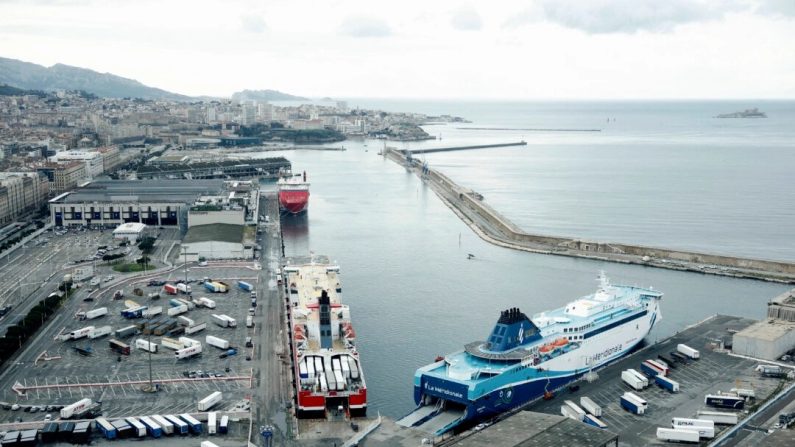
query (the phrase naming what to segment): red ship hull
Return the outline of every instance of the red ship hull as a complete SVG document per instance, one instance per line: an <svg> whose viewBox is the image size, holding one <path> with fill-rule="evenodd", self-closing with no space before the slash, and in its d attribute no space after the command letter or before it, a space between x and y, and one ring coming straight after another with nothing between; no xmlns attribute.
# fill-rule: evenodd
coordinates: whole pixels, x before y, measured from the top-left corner
<svg viewBox="0 0 795 447"><path fill-rule="evenodd" d="M283 190L279 192L279 199L280 209L285 212L293 214L298 214L307 210L308 206L309 194L309 190Z"/></svg>

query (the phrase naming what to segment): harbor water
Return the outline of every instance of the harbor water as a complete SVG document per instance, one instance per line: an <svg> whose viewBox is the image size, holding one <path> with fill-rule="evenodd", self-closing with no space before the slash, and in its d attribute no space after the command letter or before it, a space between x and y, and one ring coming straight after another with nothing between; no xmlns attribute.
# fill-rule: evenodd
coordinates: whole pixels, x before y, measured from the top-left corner
<svg viewBox="0 0 795 447"><path fill-rule="evenodd" d="M341 266L344 302L350 305L366 376L371 412L400 418L413 408L412 379L416 368L433 361L436 356L462 349L465 342L485 339L503 308L518 307L528 315L550 309L595 290L597 273L604 269L613 282L655 287L665 293L662 305L663 319L646 340L653 342L717 312L762 319L767 300L789 288L784 285L572 258L525 253L497 247L482 241L414 175L378 154L382 141L344 141L345 151L292 151L260 154L264 156L284 155L291 161L295 172L307 171L311 185L309 212L304 216L287 216L282 219L286 255L326 254ZM461 183L482 192L489 203L522 226L553 234L600 237L631 242L729 252L756 257L792 259L794 244L792 220L795 200L783 181L778 169L795 166L784 137L770 137L764 149L742 152L732 142L715 141L708 153L682 147L687 139L673 131L638 132L634 144L601 144L601 138L619 138L600 132L535 132L531 137L545 139L543 144L534 143L526 132L529 147L428 155L428 161ZM558 121L520 124L510 112L502 120L465 104L447 104L439 110L423 110L422 104L384 104L402 110L460 115L473 121L470 127L567 127L588 125L566 121L564 109ZM699 195L673 183L692 177L720 180L718 162L747 168L739 178L734 171L726 174L725 185L748 184L749 194L726 198L716 216L713 201L691 203ZM452 124L427 128L442 129L443 141L408 144L412 147L469 144L517 139L510 131L459 130ZM636 113L614 104L604 115L616 118L616 125ZM675 227L682 221L702 223L704 230L678 236ZM642 175L631 169L654 163L657 180L638 182ZM738 104L721 104L717 112L733 111ZM727 147L724 158L712 159L722 144ZM643 214L657 206L667 209L651 217ZM530 154L541 154L548 172ZM591 177L591 182L576 177L576 171ZM791 102L784 108L791 118L794 108ZM753 128L742 139L753 142ZM773 218L760 210L779 212ZM686 229L700 226L692 223L679 226ZM539 203L549 204L541 214ZM759 106L770 113L774 106ZM631 103L625 107L648 109ZM763 185L777 186L768 192ZM748 228L761 229L759 236ZM673 167L686 167L680 174Z"/></svg>

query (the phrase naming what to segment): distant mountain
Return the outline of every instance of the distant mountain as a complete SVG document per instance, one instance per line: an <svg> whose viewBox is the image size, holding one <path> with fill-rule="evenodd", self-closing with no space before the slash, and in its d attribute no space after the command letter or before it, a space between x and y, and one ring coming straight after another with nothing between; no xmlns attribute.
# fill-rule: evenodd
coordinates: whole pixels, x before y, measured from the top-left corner
<svg viewBox="0 0 795 447"><path fill-rule="evenodd" d="M131 97L147 99L161 99L181 101L193 100L190 97L147 86L135 80L125 78L108 73L101 73L87 69L61 64L48 67L12 59L0 57L0 83L24 89L51 91L56 90L81 90L102 97Z"/></svg>
<svg viewBox="0 0 795 447"><path fill-rule="evenodd" d="M292 100L294 101L307 100L308 98L296 96L273 90L244 90L240 92L235 92L232 96L232 100L237 102L249 100L260 101L288 101Z"/></svg>

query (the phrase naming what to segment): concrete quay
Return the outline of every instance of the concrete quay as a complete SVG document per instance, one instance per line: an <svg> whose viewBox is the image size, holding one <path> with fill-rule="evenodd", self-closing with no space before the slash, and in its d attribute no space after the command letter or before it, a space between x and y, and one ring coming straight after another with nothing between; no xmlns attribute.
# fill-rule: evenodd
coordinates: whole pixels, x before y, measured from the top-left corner
<svg viewBox="0 0 795 447"><path fill-rule="evenodd" d="M542 235L527 233L484 202L482 196L473 190L459 185L439 171L424 166L416 159L409 160L402 150L387 149L384 156L414 172L428 184L446 205L450 208L483 239L496 245L529 252L586 258L598 260L733 277L753 279L791 284L795 283L795 263L738 257L611 242L593 241L576 238Z"/></svg>
<svg viewBox="0 0 795 447"><path fill-rule="evenodd" d="M400 150L399 152L405 156L405 154L423 154L455 151L479 149L494 148L521 146L527 146L526 142L522 140L518 142L478 145L433 148L408 150Z"/></svg>

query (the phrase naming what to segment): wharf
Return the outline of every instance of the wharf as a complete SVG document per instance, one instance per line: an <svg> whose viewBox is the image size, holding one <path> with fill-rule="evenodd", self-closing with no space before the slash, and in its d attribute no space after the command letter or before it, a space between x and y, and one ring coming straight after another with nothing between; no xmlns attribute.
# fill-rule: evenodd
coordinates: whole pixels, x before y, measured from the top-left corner
<svg viewBox="0 0 795 447"><path fill-rule="evenodd" d="M694 252L613 242L593 241L576 238L533 234L526 232L488 205L480 194L468 188L459 185L439 171L424 166L419 160L410 158L402 151L388 148L384 154L388 158L414 172L430 186L441 200L459 216L478 236L490 243L512 249L537 253L586 258L598 260L725 276L795 284L795 263L779 261L745 258L716 254Z"/></svg>
<svg viewBox="0 0 795 447"><path fill-rule="evenodd" d="M425 149L403 150L399 151L405 156L407 154L422 154L446 152L467 150L508 147L519 146L526 146L527 142L522 140L518 142L479 145L459 146L451 147L431 148Z"/></svg>

